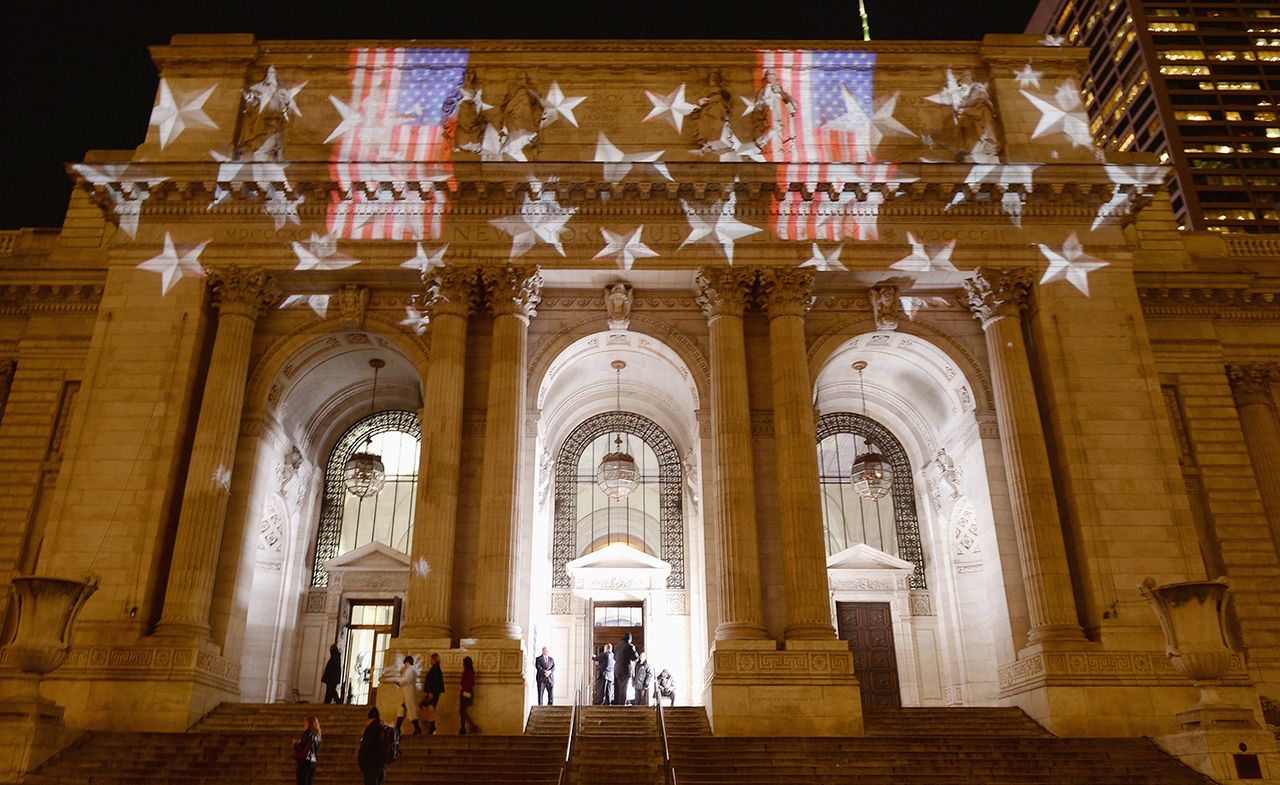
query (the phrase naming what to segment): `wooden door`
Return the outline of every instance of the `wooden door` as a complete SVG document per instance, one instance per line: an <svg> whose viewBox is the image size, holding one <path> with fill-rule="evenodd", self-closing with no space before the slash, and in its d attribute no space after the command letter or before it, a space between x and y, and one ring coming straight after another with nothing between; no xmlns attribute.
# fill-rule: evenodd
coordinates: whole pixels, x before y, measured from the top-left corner
<svg viewBox="0 0 1280 785"><path fill-rule="evenodd" d="M847 641L853 657L856 675L860 682L863 708L867 710L901 707L901 699L890 607L889 603L869 603L837 602L836 607L839 638Z"/></svg>

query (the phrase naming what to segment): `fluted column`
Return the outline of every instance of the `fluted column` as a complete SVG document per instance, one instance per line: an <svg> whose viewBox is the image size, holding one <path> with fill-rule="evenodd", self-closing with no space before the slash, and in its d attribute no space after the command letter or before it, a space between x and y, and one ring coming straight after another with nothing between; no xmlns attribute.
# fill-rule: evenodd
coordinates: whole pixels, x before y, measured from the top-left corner
<svg viewBox="0 0 1280 785"><path fill-rule="evenodd" d="M991 370L1005 469L1007 474L1020 561L1030 617L1029 644L1049 640L1082 640L1064 539L1043 426L1041 422L1020 315L1025 309L1032 279L1028 269L980 268L964 282L970 309L983 326Z"/></svg>
<svg viewBox="0 0 1280 785"><path fill-rule="evenodd" d="M833 640L836 636L831 618L817 456L812 387L808 368L803 316L812 303L813 272L809 270L768 270L760 274L762 301L769 318L772 396L784 575L786 592L787 622L784 635L787 639Z"/></svg>
<svg viewBox="0 0 1280 785"><path fill-rule="evenodd" d="M715 492L720 552L720 620L715 632L716 640L760 639L765 637L762 612L751 431L743 319L755 276L754 270L727 268L704 268L698 272L699 302L709 321L711 378L712 448L716 479Z"/></svg>
<svg viewBox="0 0 1280 785"><path fill-rule="evenodd" d="M235 448L239 431L256 317L279 297L273 279L263 270L232 266L211 271L209 281L219 316L190 458L162 614L156 634L207 639L210 633L210 608L227 506Z"/></svg>
<svg viewBox="0 0 1280 785"><path fill-rule="evenodd" d="M1259 363L1228 366L1227 370L1244 434L1246 446L1251 461L1276 550L1280 555L1280 426L1274 406L1272 385L1280 381L1280 363Z"/></svg>
<svg viewBox="0 0 1280 785"><path fill-rule="evenodd" d="M401 636L416 638L450 638L451 594L461 452L465 364L468 319L477 290L477 271L473 268L444 267L436 272L429 283L425 307L431 322L431 351L424 384L425 407L413 536L411 547L411 563Z"/></svg>
<svg viewBox="0 0 1280 785"><path fill-rule="evenodd" d="M488 389L484 447L481 475L479 554L476 595L476 616L471 635L478 638L520 639L521 630L516 620L517 599L513 589L517 563L515 545L517 538L516 488L523 431L521 423L525 407L525 373L527 329L540 297L542 278L535 266L482 267L481 272L487 305L494 315Z"/></svg>

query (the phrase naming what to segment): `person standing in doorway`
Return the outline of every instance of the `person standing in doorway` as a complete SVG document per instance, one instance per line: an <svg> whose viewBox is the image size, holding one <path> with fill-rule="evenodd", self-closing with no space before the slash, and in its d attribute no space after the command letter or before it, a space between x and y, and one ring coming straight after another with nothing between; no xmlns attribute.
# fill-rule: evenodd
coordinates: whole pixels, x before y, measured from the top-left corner
<svg viewBox="0 0 1280 785"><path fill-rule="evenodd" d="M430 666L424 681L424 695L422 703L428 724L428 735L434 735L437 731L436 723L438 703L445 688L444 679L438 654L432 653L429 658Z"/></svg>
<svg viewBox="0 0 1280 785"><path fill-rule="evenodd" d="M479 733L479 728L469 715L469 710L475 699L476 675L472 658L468 656L463 658L463 668L460 680L459 707L460 723L460 735L474 734Z"/></svg>
<svg viewBox="0 0 1280 785"><path fill-rule="evenodd" d="M638 661L636 665L633 680L635 694L633 704L637 706L647 706L650 702L650 694L653 677L653 673L647 661L647 652L640 652Z"/></svg>
<svg viewBox="0 0 1280 785"><path fill-rule="evenodd" d="M548 707L555 704L553 699L555 660L550 656L548 647L543 646L541 652L541 656L535 658L536 679L538 696L538 706L542 705L543 694L545 690Z"/></svg>
<svg viewBox="0 0 1280 785"><path fill-rule="evenodd" d="M338 686L341 681L341 651L335 643L330 645L328 659L322 674L321 682L326 688L324 700L325 704L342 702L338 692Z"/></svg>
<svg viewBox="0 0 1280 785"><path fill-rule="evenodd" d="M639 656L636 648L632 640L632 636L630 632L624 633L621 641L615 652L615 686L614 705L627 705L627 691L632 688L632 680L634 676L634 666Z"/></svg>
<svg viewBox="0 0 1280 785"><path fill-rule="evenodd" d="M405 656L399 675L399 683L402 691L403 715L398 714L395 728L398 733L405 718L411 720L414 730L413 735L422 735L422 730L419 718L419 706L418 683L420 672L415 664L412 656Z"/></svg>
<svg viewBox="0 0 1280 785"><path fill-rule="evenodd" d="M611 644L606 643L601 651L591 658L597 665L596 692L596 703L600 705L607 705L611 702L614 691L615 659Z"/></svg>
<svg viewBox="0 0 1280 785"><path fill-rule="evenodd" d="M296 740L293 746L293 751L296 764L296 785L311 785L318 765L318 752L321 742L321 732L318 718L314 716L306 717L304 730L300 738Z"/></svg>

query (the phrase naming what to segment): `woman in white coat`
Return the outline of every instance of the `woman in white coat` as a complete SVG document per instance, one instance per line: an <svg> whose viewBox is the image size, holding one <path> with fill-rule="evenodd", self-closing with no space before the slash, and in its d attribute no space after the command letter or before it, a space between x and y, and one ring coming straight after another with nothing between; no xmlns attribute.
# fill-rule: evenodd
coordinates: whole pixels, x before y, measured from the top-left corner
<svg viewBox="0 0 1280 785"><path fill-rule="evenodd" d="M396 729L398 733L404 721L407 717L412 723L414 730L413 735L420 735L422 731L419 719L419 701L418 684L420 673L419 669L414 663L413 656L405 656L399 675L399 683L402 691L403 713L398 713L396 724Z"/></svg>

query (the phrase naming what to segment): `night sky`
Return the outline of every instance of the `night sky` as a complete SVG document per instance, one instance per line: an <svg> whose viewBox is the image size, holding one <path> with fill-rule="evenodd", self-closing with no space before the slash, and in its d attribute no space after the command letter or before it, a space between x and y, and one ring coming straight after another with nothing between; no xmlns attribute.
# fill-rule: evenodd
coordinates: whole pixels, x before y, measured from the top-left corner
<svg viewBox="0 0 1280 785"><path fill-rule="evenodd" d="M173 33L250 32L263 39L430 38L686 38L861 39L856 0L778 0L772 3L695 0L487 3L470 0L332 4L260 0L254 3L226 0L154 2L117 0L82 2L11 0L0 13L0 29L7 30L3 60L6 107L1 124L4 186L0 201L0 228L60 225L70 185L63 163L81 161L86 149L130 149L144 140L157 81L146 47L167 42ZM1036 0L866 0L873 39L977 39L987 32L1022 32ZM515 13L501 10L513 6L524 9Z"/></svg>

